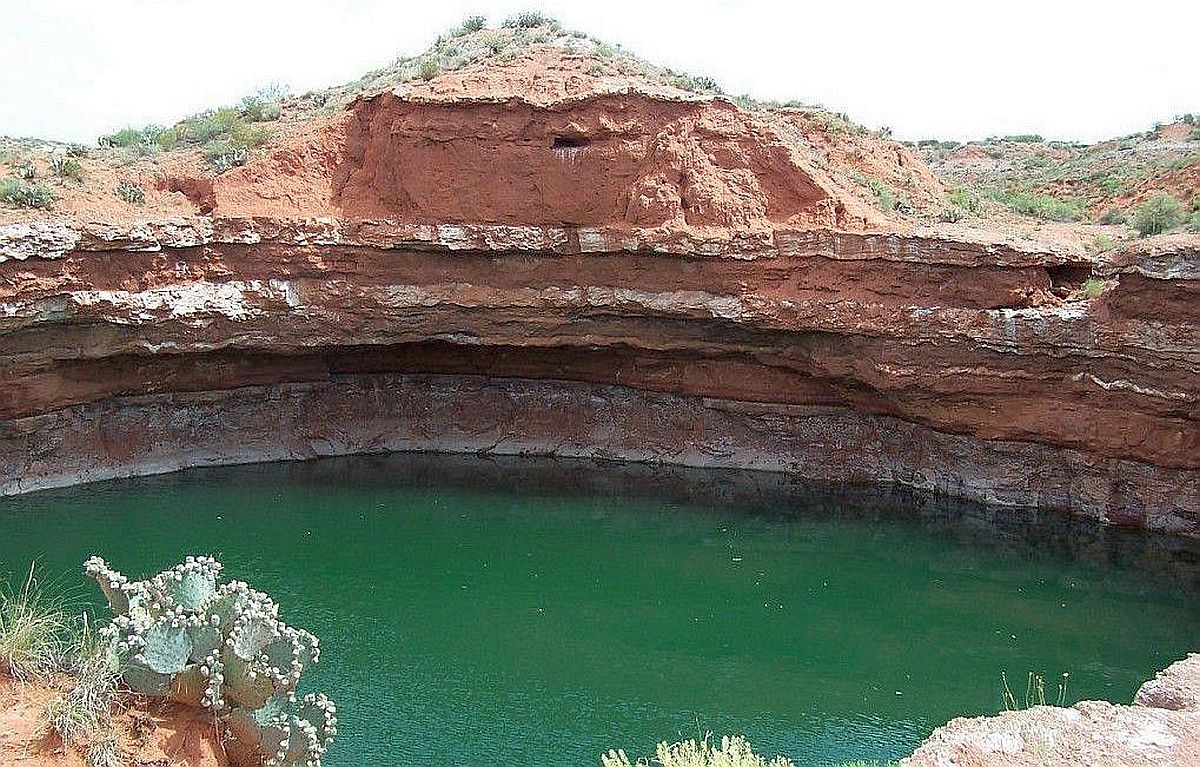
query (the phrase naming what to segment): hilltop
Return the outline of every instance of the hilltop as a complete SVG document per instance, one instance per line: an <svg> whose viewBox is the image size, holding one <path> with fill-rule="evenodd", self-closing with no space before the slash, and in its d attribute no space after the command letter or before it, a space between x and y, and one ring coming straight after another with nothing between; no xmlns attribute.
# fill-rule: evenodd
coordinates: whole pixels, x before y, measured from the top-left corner
<svg viewBox="0 0 1200 767"><path fill-rule="evenodd" d="M1137 237L1133 212L1163 191L1179 204L1161 229L1200 229L1200 133L1192 119L1090 146L1019 136L964 143L933 140L905 144L852 122L847 116L801 102L775 103L724 94L713 80L672 71L536 13L524 13L490 29L482 17L470 17L419 55L403 57L350 83L294 96L274 87L166 126L134 126L100 138L96 147L0 139L2 222L49 216L77 221L120 221L196 215L364 216L461 223L615 224L680 229L830 226L850 231L885 231L981 241L1007 241L1095 254ZM396 184L395 169L351 170L362 160L421 165L420 182L407 173L400 196L364 186ZM490 195L485 157L522 181ZM433 151L471 134L490 147L468 161L460 151ZM563 161L578 165L567 182L551 180L535 168ZM369 135L372 130L393 130L398 119L408 125L400 148ZM546 152L530 151L529 124L536 112L541 123ZM533 188L557 199L546 204L529 203ZM605 201L583 200L599 190Z"/></svg>

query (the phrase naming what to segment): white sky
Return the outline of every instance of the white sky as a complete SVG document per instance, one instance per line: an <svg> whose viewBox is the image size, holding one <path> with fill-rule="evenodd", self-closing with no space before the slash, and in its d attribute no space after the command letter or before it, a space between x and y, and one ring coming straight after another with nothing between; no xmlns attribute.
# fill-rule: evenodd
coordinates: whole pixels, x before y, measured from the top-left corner
<svg viewBox="0 0 1200 767"><path fill-rule="evenodd" d="M266 82L281 81L297 92L351 80L400 56L416 54L469 13L486 14L494 25L513 12L533 8L657 63L717 79L729 92L819 102L871 127L890 126L899 138L973 138L1016 133L1094 140L1137 131L1182 112L1200 112L1200 0L1126 2L1043 0L869 2L865 0L806 2L656 0L434 0L346 0L342 2L239 0L0 0L0 134L87 142L124 126L171 122L202 109L233 102Z"/></svg>

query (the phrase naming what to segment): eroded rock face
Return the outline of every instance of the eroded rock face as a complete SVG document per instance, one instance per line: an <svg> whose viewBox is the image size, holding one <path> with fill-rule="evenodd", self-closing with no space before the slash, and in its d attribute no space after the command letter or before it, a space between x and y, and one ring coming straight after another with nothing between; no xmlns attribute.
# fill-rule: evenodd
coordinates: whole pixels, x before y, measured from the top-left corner
<svg viewBox="0 0 1200 767"><path fill-rule="evenodd" d="M1140 689L1132 707L1085 700L1069 708L1044 706L987 717L955 719L935 731L911 756L901 761L901 767L1095 767L1102 765L1126 767L1191 767L1200 763L1200 707L1196 706L1200 689L1200 655L1193 654L1169 667Z"/></svg>
<svg viewBox="0 0 1200 767"><path fill-rule="evenodd" d="M1102 300L1060 299L1091 268L1066 255L1001 246L810 229L678 231L621 227L547 227L438 225L371 220L199 218L124 227L94 224L54 235L67 248L0 264L0 467L3 492L203 464L399 449L436 449L619 457L684 464L783 470L815 478L891 482L994 502L1065 510L1113 522L1197 535L1200 517L1199 308L1181 296L1194 289L1196 255L1185 243L1166 254L1129 254L1103 267L1116 284ZM1160 280L1158 311L1135 311L1141 278Z"/></svg>

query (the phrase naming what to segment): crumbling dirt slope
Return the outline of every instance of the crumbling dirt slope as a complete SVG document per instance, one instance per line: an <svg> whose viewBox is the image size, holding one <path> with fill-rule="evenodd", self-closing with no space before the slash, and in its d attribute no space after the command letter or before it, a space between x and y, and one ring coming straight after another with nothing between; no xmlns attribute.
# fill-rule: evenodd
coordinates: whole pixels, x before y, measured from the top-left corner
<svg viewBox="0 0 1200 767"><path fill-rule="evenodd" d="M119 712L115 718L119 749L129 764L162 767L227 767L228 763L217 738L212 717L208 712L171 705L148 708L140 705ZM46 734L41 714L47 703L70 682L63 677L48 683L40 682L18 684L6 675L0 673L0 767L86 767L88 763L82 749L65 746L57 736Z"/></svg>

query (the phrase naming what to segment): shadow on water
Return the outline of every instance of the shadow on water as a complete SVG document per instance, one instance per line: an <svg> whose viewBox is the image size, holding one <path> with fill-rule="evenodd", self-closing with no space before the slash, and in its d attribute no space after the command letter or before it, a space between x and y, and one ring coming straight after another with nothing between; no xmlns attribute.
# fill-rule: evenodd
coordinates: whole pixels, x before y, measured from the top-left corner
<svg viewBox="0 0 1200 767"><path fill-rule="evenodd" d="M196 470L158 477L109 482L0 500L0 569L19 574L36 557L48 576L72 580L85 556L98 552L131 575L145 576L189 553L217 553L232 577L244 578L277 597L286 618L323 638L323 661L310 680L337 699L342 726L329 765L595 764L609 746L647 754L655 741L705 731L746 733L758 750L787 754L802 764L901 757L942 721L958 714L992 713L1000 707L999 674L1070 672L1070 697L1127 701L1142 680L1200 642L1200 547L1193 541L1113 528L1052 514L927 497L894 487L823 486L776 474L550 459L400 454Z"/></svg>

